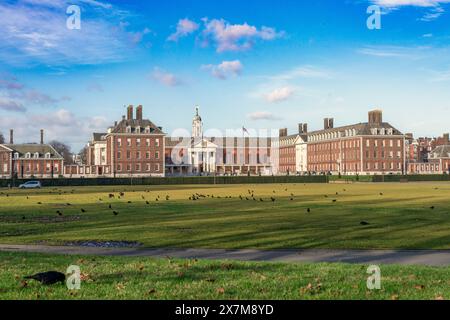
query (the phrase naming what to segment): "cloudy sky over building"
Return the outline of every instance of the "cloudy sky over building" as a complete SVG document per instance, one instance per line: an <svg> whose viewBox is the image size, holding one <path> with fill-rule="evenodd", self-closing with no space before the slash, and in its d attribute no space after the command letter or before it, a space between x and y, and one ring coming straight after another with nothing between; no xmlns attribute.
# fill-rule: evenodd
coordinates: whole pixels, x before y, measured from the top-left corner
<svg viewBox="0 0 450 320"><path fill-rule="evenodd" d="M336 125L364 122L368 109L379 108L384 110L385 119L404 132L413 132L417 135L439 135L448 129L448 116L450 108L450 0L374 0L270 1L260 0L238 1L141 1L51 0L8 0L0 2L0 131L7 135L9 128L14 128L17 142L38 141L40 127L45 128L47 137L63 140L78 148L86 142L93 131L102 131L125 113L124 104L144 105L145 115L169 133L178 128L189 129L195 104L199 105L206 128L272 128L287 127L293 132L298 122L308 122L311 129L321 128L323 117L334 116ZM381 6L381 30L367 29L367 8L374 4ZM81 7L81 29L67 29L67 8L71 3Z"/></svg>

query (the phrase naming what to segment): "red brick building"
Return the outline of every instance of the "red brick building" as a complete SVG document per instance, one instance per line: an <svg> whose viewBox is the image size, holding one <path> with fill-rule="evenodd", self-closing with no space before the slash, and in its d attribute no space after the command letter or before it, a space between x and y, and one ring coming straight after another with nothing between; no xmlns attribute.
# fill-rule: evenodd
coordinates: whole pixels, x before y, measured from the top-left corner
<svg viewBox="0 0 450 320"><path fill-rule="evenodd" d="M441 174L445 173L450 174L450 145L440 145L431 152L427 158L427 162L418 162L420 161L413 162L408 163L408 173L413 174Z"/></svg>
<svg viewBox="0 0 450 320"><path fill-rule="evenodd" d="M14 144L13 130L10 130L10 140L8 144L0 144L0 178L49 178L61 176L63 173L63 157L51 146L47 144L44 144L43 137L44 131L41 129L41 139L40 143L18 144Z"/></svg>
<svg viewBox="0 0 450 320"><path fill-rule="evenodd" d="M324 119L324 129L308 133L308 140L307 155L308 161L307 166L309 172L315 173L350 174L398 174L405 173L406 169L405 156L405 136L398 130L388 123L382 121L382 112L379 110L369 112L369 122L339 127L334 127L334 119L330 118Z"/></svg>

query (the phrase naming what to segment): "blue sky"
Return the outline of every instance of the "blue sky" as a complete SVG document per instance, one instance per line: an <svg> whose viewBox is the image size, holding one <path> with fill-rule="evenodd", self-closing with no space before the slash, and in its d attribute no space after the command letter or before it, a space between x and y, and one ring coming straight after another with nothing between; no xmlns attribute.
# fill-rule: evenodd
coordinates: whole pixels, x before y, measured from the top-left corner
<svg viewBox="0 0 450 320"><path fill-rule="evenodd" d="M377 108L384 110L384 118L403 132L412 132L417 136L435 136L449 131L447 118L450 113L450 21L449 16L450 0L373 0L271 1L259 0L237 1L179 1L21 0L0 2L0 131L6 135L11 127L15 129L16 142L38 141L40 127L46 128L47 139L60 139L79 149L88 140L92 131L103 131L124 113L124 104L144 105L144 114L170 134L177 128L189 129L195 105L199 105L206 129L238 129L243 126L254 129L287 127L293 133L298 122L308 122L310 129L320 129L323 117L334 117L336 126L366 121L368 109ZM81 30L71 30L66 27L66 9L71 3L81 7ZM378 4L382 10L380 30L369 30L366 25L368 5Z"/></svg>

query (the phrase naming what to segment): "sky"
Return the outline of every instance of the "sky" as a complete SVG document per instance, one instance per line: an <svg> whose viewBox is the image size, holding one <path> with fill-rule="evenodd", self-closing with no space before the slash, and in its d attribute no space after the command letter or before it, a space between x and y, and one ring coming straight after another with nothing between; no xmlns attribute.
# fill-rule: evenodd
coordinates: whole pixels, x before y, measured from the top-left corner
<svg viewBox="0 0 450 320"><path fill-rule="evenodd" d="M190 131L196 104L200 107L205 131L214 132L245 128L253 135L269 130L287 127L290 133L295 133L298 123L308 123L309 130L321 129L324 117L333 117L337 126L367 121L367 112L372 109L382 109L386 120L404 133L412 132L416 136L437 136L449 131L450 97L450 0L321 0L309 1L287 0L205 1L199 0L127 1L75 0L1 0L0 5L0 130L8 140L9 128L15 129L15 142L39 142L39 129L45 129L46 140L56 139L68 143L76 152L90 139L92 132L103 132L125 113L125 105L144 105L144 116L163 128L168 135ZM375 4L380 11L379 28L369 28L368 23L375 11L367 10ZM80 9L79 29L75 12L67 9L74 4Z"/></svg>

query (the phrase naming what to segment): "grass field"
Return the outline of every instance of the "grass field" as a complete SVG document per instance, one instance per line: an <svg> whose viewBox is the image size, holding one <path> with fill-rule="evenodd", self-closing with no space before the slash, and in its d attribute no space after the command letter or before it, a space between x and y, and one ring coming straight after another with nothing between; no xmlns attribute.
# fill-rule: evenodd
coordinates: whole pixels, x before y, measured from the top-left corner
<svg viewBox="0 0 450 320"><path fill-rule="evenodd" d="M293 264L271 263L250 263L226 261L180 260L116 257L56 256L41 254L0 253L0 299L166 299L440 299L450 299L450 268L442 268L386 265L381 267L381 290L368 290L366 284L368 275L366 265L332 264ZM81 289L76 291L69 291L63 283L45 287L34 281L23 282L23 276L46 270L55 270L64 272L69 265L79 265L81 270Z"/></svg>
<svg viewBox="0 0 450 320"><path fill-rule="evenodd" d="M240 185L116 186L72 188L46 188L34 191L0 189L0 243L37 243L60 244L68 241L91 240L116 240L137 241L148 247L239 248L403 248L450 249L450 183L440 183L332 184ZM201 196L196 200L188 200L194 193ZM119 200L119 191L124 193ZM360 225L363 220L369 225ZM110 193L114 194L114 198L109 198Z"/></svg>

